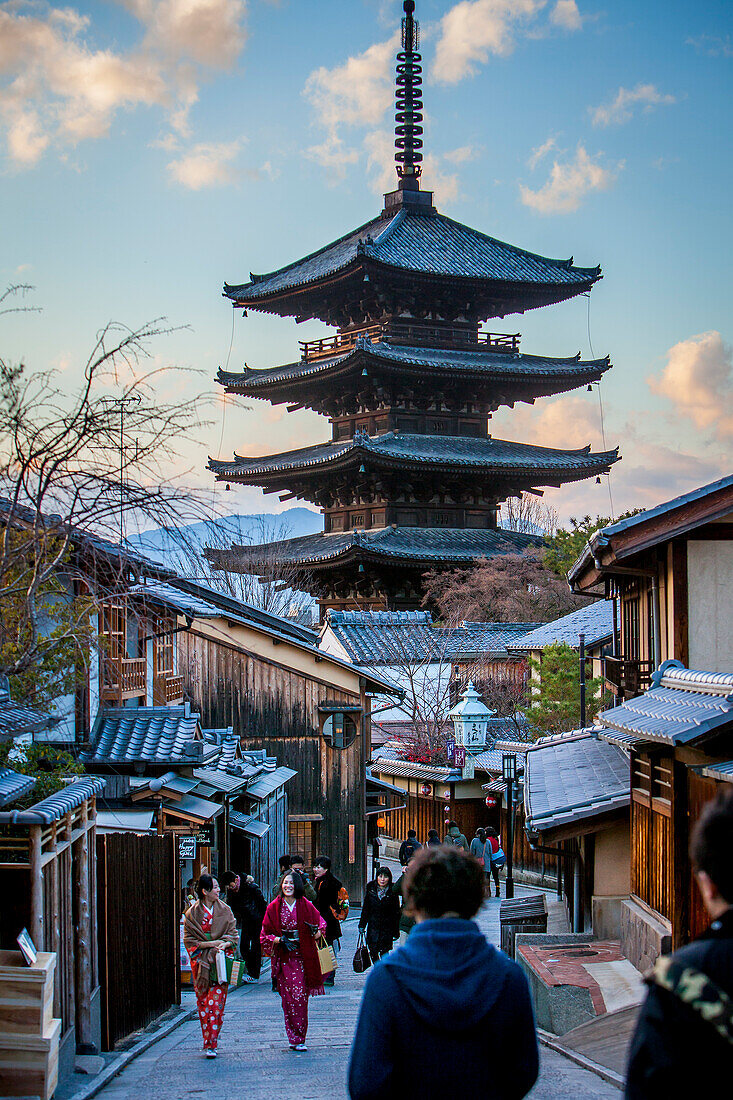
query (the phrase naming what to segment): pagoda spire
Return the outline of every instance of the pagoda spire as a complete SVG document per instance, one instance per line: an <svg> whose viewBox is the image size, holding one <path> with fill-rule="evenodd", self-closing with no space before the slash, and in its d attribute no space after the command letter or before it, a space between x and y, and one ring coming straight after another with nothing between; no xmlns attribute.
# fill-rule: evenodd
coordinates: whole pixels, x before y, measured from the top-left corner
<svg viewBox="0 0 733 1100"><path fill-rule="evenodd" d="M398 53L396 70L395 157L400 190L419 190L419 178L421 173L423 121L422 80L422 58L419 52L419 22L414 18L415 0L404 0L404 16L402 20L402 52Z"/></svg>

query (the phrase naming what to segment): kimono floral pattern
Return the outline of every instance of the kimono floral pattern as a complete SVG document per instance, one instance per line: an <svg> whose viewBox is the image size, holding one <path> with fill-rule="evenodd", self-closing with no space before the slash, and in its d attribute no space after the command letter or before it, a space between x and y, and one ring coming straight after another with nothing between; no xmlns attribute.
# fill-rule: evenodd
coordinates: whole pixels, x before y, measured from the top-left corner
<svg viewBox="0 0 733 1100"><path fill-rule="evenodd" d="M196 993L198 1013L202 1031L204 1050L216 1050L222 1024L228 989L227 984L211 983L206 991L202 994ZM199 964L197 960L200 953L199 949L194 949L190 953L193 976L195 982L197 968ZM210 931L212 924L212 913L206 912L201 924L204 932Z"/></svg>

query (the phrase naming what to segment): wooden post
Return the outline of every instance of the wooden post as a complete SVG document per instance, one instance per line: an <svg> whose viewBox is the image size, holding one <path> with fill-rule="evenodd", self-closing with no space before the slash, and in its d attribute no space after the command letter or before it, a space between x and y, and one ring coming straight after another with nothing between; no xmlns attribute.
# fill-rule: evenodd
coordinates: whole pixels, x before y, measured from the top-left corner
<svg viewBox="0 0 733 1100"><path fill-rule="evenodd" d="M93 989L92 972L92 939L89 870L89 839L88 806L84 804L81 813L82 834L72 848L72 872L74 883L73 895L75 900L74 925L74 949L76 988L76 1035L78 1047L94 1048L90 1000Z"/></svg>
<svg viewBox="0 0 733 1100"><path fill-rule="evenodd" d="M45 951L49 949L45 939L43 893L43 875L41 862L42 852L42 835L41 826L30 825L30 866L31 888L31 937L37 949Z"/></svg>

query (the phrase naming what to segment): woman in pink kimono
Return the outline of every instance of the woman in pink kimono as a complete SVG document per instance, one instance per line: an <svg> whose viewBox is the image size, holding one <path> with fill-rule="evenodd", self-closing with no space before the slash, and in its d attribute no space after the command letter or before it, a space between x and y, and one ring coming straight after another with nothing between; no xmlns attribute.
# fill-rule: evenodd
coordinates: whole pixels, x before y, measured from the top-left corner
<svg viewBox="0 0 733 1100"><path fill-rule="evenodd" d="M304 882L296 871L285 875L281 883L279 895L268 905L263 922L260 939L264 955L271 956L273 986L281 995L286 1033L291 1049L298 1052L307 1051L306 1040L308 1021L308 997L324 994L323 981L315 941L317 936L325 934L326 925L318 911L304 896Z"/></svg>

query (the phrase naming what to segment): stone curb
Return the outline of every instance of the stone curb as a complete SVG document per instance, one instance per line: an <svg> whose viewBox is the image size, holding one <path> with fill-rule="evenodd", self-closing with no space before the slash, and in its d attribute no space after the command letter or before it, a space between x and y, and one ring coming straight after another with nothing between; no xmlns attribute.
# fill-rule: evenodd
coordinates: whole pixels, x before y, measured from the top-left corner
<svg viewBox="0 0 733 1100"><path fill-rule="evenodd" d="M611 1069L596 1062L577 1052L568 1049L563 1046L558 1037L537 1027L537 1034L540 1044L560 1054L581 1067L593 1073L620 1090L624 1089L625 1082L623 1077Z"/></svg>

